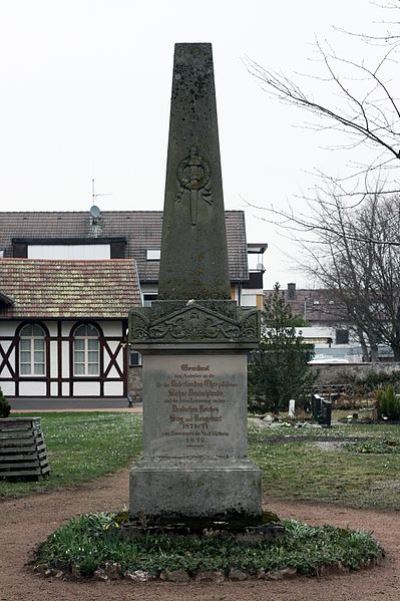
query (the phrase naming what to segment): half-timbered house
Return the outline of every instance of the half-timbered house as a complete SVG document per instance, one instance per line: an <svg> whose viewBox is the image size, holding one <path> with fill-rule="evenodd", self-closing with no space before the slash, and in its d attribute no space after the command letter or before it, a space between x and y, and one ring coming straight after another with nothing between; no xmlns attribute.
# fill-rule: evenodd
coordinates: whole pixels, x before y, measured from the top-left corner
<svg viewBox="0 0 400 601"><path fill-rule="evenodd" d="M140 290L135 261L131 259L64 260L17 258L1 258L0 263L0 386L6 395L12 397L126 397L128 392L127 318L130 308L141 304Z"/></svg>

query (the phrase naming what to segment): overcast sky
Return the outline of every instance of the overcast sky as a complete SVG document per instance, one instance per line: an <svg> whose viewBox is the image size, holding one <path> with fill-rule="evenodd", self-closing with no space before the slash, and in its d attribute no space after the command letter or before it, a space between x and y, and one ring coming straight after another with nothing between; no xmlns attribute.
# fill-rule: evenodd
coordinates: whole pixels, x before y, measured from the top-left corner
<svg viewBox="0 0 400 601"><path fill-rule="evenodd" d="M226 209L246 209L248 241L270 243L265 258L267 269L265 287L272 287L274 281L306 283L305 278L295 270L295 262L286 256L296 256L297 250L267 222L255 217L255 211L247 207L246 202L264 206L302 202L295 198L312 184L311 171L316 168L341 170L341 155L323 150L326 143L322 135L297 126L304 122L305 115L270 98L246 70L243 59L248 56L266 67L289 73L295 71L310 72L314 37L334 39L345 53L348 41L331 30L332 24L358 31L369 31L377 11L367 0L337 0L330 2L315 0L272 2L265 0L203 0L196 3L181 0L0 0L0 180L1 210L89 210L91 203L91 179L95 178L97 192L111 195L98 197L96 203L103 209L162 209L163 201L173 50L174 42L213 42L225 203Z"/></svg>

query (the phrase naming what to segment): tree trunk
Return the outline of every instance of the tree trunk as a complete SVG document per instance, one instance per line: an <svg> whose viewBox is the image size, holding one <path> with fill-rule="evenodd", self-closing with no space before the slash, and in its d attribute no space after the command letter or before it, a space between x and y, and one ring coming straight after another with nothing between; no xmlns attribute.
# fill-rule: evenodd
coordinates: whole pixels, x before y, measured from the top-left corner
<svg viewBox="0 0 400 601"><path fill-rule="evenodd" d="M394 361L396 362L400 362L400 343L392 343L391 346L394 356Z"/></svg>
<svg viewBox="0 0 400 601"><path fill-rule="evenodd" d="M361 346L362 352L362 361L365 362L369 362L370 360L368 349L368 347L365 339L364 334L361 329L357 327L357 335Z"/></svg>
<svg viewBox="0 0 400 601"><path fill-rule="evenodd" d="M378 345L375 343L370 345L370 358L371 362L377 362L379 361L378 350Z"/></svg>

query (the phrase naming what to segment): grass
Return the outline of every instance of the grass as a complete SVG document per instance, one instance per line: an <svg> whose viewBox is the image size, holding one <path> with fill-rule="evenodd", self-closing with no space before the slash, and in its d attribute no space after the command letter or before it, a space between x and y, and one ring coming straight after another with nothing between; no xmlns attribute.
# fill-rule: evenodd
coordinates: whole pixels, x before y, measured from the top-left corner
<svg viewBox="0 0 400 601"><path fill-rule="evenodd" d="M264 491L269 497L333 503L356 507L400 510L400 466L399 462L400 440L400 425L384 425L344 424L330 429L298 428L257 428L251 425L249 431L250 455L262 469ZM48 479L37 482L10 482L0 481L0 500L58 488L76 486L82 483L112 472L127 465L141 449L141 417L128 413L42 413L42 424L49 455L51 474ZM324 446L321 442L337 444Z"/></svg>
<svg viewBox="0 0 400 601"><path fill-rule="evenodd" d="M355 507L390 509L400 510L400 469L397 448L400 443L400 426L396 425L352 425L335 426L331 429L295 428L266 428L261 430L251 427L249 435L251 456L263 471L263 486L265 493L271 497L335 503ZM321 442L331 443L324 446Z"/></svg>
<svg viewBox="0 0 400 601"><path fill-rule="evenodd" d="M60 569L67 573L72 572L88 577L100 566L108 562L118 563L121 572L143 570L157 577L162 571L184 569L192 576L202 570L223 570L226 574L230 568L237 568L254 575L259 570L274 571L287 567L296 568L298 574L315 575L320 574L322 566L340 566L354 570L378 560L382 551L371 534L328 526L313 527L293 521L283 521L287 533L277 542L260 542L252 545L219 536L189 536L147 535L134 541L128 541L120 537L115 514L103 513L79 516L57 530L37 549L35 564L46 564L49 568Z"/></svg>
<svg viewBox="0 0 400 601"><path fill-rule="evenodd" d="M138 453L141 447L141 418L131 413L114 413L80 412L78 413L53 413L33 414L41 416L41 422L47 448L51 472L50 477L37 482L33 481L28 482L18 481L9 482L0 480L0 499L16 497L57 488L77 486L82 483L115 471L129 464L134 455ZM13 417L19 416L13 412Z"/></svg>

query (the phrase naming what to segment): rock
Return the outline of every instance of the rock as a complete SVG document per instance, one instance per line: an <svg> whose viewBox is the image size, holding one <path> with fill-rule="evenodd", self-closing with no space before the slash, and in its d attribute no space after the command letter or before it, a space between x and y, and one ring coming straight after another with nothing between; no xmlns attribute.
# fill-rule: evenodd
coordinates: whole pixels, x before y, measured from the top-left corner
<svg viewBox="0 0 400 601"><path fill-rule="evenodd" d="M264 578L267 580L280 580L297 576L297 568L291 567L287 567L282 569L273 571L269 571L265 572L265 574Z"/></svg>
<svg viewBox="0 0 400 601"><path fill-rule="evenodd" d="M99 569L96 569L93 575L93 577L97 580L104 581L108 581L109 579L108 575L105 572L102 568L97 568Z"/></svg>
<svg viewBox="0 0 400 601"><path fill-rule="evenodd" d="M74 564L71 567L71 574L74 578L79 579L83 578L82 577L79 566L78 566Z"/></svg>
<svg viewBox="0 0 400 601"><path fill-rule="evenodd" d="M196 574L195 579L198 582L209 582L220 583L224 581L225 577L223 572L219 570L203 570L205 571L201 571Z"/></svg>
<svg viewBox="0 0 400 601"><path fill-rule="evenodd" d="M36 574L43 575L45 574L46 570L48 570L48 565L43 563L44 564L39 564L35 566L34 567L34 571Z"/></svg>
<svg viewBox="0 0 400 601"><path fill-rule="evenodd" d="M64 576L64 572L61 570L56 570L56 573L54 574L55 578L59 579L63 577Z"/></svg>
<svg viewBox="0 0 400 601"><path fill-rule="evenodd" d="M235 581L243 581L248 579L248 574L245 572L237 568L231 568L228 575L229 579Z"/></svg>
<svg viewBox="0 0 400 601"><path fill-rule="evenodd" d="M166 570L160 573L160 580L165 580L171 582L186 583L190 581L190 577L187 571L182 569L176 570Z"/></svg>
<svg viewBox="0 0 400 601"><path fill-rule="evenodd" d="M137 570L132 572L128 571L125 572L124 577L134 582L146 582L155 578L153 575L146 571L141 570Z"/></svg>
<svg viewBox="0 0 400 601"><path fill-rule="evenodd" d="M119 563L113 562L105 562L104 567L103 565L103 570L110 580L116 580L121 578L121 566Z"/></svg>

